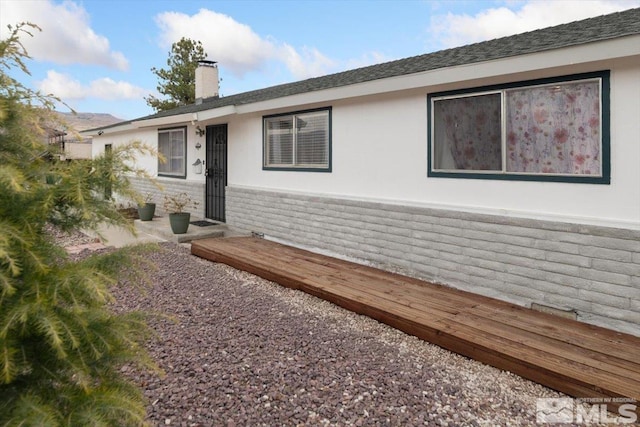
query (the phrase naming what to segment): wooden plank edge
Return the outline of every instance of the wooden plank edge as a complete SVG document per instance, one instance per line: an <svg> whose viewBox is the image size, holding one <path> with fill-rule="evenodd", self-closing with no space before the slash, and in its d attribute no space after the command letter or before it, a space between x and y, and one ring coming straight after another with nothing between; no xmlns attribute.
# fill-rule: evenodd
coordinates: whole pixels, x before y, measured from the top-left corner
<svg viewBox="0 0 640 427"><path fill-rule="evenodd" d="M596 385L586 383L569 376L563 375L495 351L468 340L463 339L434 328L396 316L383 310L307 285L284 274L275 273L263 268L258 268L247 262L240 262L232 256L227 256L209 249L205 249L202 245L192 245L192 254L217 262L224 263L238 269L244 270L287 287L300 290L331 302L356 313L366 315L404 332L418 337L446 349L497 368L509 371L533 381L576 397L600 397L604 398L613 397L625 398L630 396L623 396L609 390L602 390ZM611 401L611 408L616 409L621 404Z"/></svg>

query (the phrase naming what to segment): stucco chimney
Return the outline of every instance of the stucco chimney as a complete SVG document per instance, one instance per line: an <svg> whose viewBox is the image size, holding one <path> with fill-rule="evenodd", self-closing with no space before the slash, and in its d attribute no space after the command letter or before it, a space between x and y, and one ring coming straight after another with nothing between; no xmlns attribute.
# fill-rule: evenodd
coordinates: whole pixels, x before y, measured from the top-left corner
<svg viewBox="0 0 640 427"><path fill-rule="evenodd" d="M198 66L195 71L195 96L196 104L200 104L204 98L216 97L219 96L219 90L218 69L215 61L203 60L198 61Z"/></svg>

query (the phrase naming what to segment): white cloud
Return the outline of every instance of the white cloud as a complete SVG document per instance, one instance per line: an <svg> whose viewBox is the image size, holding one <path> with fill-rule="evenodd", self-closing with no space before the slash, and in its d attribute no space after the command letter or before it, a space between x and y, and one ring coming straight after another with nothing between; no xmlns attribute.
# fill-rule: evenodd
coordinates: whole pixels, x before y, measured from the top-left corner
<svg viewBox="0 0 640 427"><path fill-rule="evenodd" d="M334 61L324 55L315 48L304 47L301 53L287 43L279 48L279 57L285 64L296 79L303 79L320 76L326 74L328 70L333 69L336 65Z"/></svg>
<svg viewBox="0 0 640 427"><path fill-rule="evenodd" d="M20 39L29 53L34 59L50 61L59 64L86 64L99 65L126 71L129 65L127 60L121 52L112 51L108 39L95 33L90 26L90 19L84 8L71 1L66 1L60 4L55 4L51 1L34 0L0 0L3 24L0 33L4 36L6 32L6 24L14 25L21 22L30 22L39 26L43 32L35 32L33 37L24 37Z"/></svg>
<svg viewBox="0 0 640 427"><path fill-rule="evenodd" d="M92 81L89 85L85 85L68 75L49 70L45 79L37 83L38 89L44 93L55 95L64 101L69 100L78 100L90 98L96 98L105 100L141 99L149 93L148 91L123 81L115 81L109 78L103 78Z"/></svg>
<svg viewBox="0 0 640 427"><path fill-rule="evenodd" d="M432 16L430 29L432 45L436 48L454 47L529 31L611 13L635 7L640 5L640 0L592 0L588 1L580 0L532 0L523 3L506 2L507 6L496 8L486 9L473 16L449 14ZM518 9L507 5L523 5Z"/></svg>
<svg viewBox="0 0 640 427"><path fill-rule="evenodd" d="M275 60L283 63L296 78L304 78L326 74L334 65L333 61L314 48L303 48L301 53L290 45L257 34L247 25L238 22L229 16L206 9L200 9L196 14L191 16L177 12L165 12L156 16L156 21L162 32L160 40L163 47L167 47L185 37L201 42L210 60L218 61L226 70L239 77L249 72L261 70L267 62Z"/></svg>
<svg viewBox="0 0 640 427"><path fill-rule="evenodd" d="M183 37L202 42L209 59L223 63L225 68L234 74L240 76L250 71L258 69L268 60L274 56L276 48L273 43L260 37L249 26L239 23L229 16L204 9L201 9L198 13L192 16L177 12L165 12L158 15L156 21L162 32L160 39L163 47L169 47Z"/></svg>

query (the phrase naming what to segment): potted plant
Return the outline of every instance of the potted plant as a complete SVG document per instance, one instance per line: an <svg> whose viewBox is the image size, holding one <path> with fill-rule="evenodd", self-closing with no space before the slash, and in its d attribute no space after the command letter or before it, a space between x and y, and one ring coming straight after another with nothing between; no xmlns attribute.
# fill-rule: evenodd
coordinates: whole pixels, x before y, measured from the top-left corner
<svg viewBox="0 0 640 427"><path fill-rule="evenodd" d="M190 212L184 212L185 207L189 205L193 207L197 206L198 203L192 199L188 194L183 192L178 194L164 196L164 208L169 214L169 219L171 228L174 234L183 234L187 232L190 220Z"/></svg>
<svg viewBox="0 0 640 427"><path fill-rule="evenodd" d="M143 203L138 205L138 215L141 221L151 221L155 213L156 205L155 203L151 202L151 196L148 192Z"/></svg>

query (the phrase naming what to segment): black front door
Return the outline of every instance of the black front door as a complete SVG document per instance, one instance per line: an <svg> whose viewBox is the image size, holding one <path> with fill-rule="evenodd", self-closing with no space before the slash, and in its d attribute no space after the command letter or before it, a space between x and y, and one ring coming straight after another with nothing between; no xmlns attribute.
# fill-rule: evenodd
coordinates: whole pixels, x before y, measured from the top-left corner
<svg viewBox="0 0 640 427"><path fill-rule="evenodd" d="M206 205L205 214L207 218L218 221L225 222L225 189L227 182L227 124L221 125L206 126Z"/></svg>

